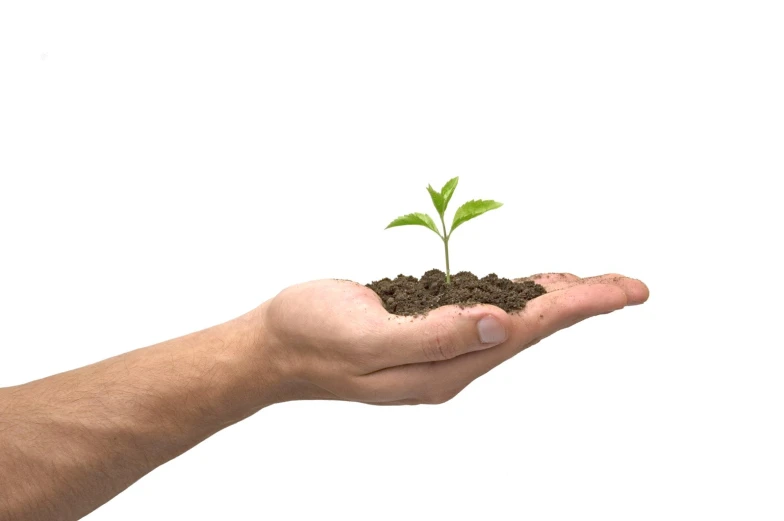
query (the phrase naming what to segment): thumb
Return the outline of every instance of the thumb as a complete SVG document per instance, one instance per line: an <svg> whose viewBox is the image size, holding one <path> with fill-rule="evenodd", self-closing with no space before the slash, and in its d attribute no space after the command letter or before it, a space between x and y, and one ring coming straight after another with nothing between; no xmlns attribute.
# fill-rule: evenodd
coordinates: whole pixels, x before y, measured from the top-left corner
<svg viewBox="0 0 784 521"><path fill-rule="evenodd" d="M417 363L448 360L464 354L493 347L506 341L511 331L511 318L506 312L496 306L478 305L472 307L444 306L430 312L424 317L416 317L394 316L393 320L388 320L381 339L383 352L387 354L390 366Z"/></svg>

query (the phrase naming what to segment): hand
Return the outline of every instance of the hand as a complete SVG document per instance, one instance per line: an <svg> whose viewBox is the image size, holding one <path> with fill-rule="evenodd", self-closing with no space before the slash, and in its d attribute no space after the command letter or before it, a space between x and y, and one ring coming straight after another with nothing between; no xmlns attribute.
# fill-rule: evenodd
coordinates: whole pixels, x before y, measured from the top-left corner
<svg viewBox="0 0 784 521"><path fill-rule="evenodd" d="M556 332L590 317L645 302L649 291L641 281L617 275L580 278L570 274L540 274L529 278L543 285L548 293L529 302L523 312L508 314L496 306L485 305L463 308L447 306L431 311L426 317L406 317L389 314L383 307L380 298L370 289L351 281L323 280L292 286L255 310L263 326L265 361L272 362L285 385L285 399L338 399L385 405L442 403L452 398L476 378L525 349Z"/></svg>

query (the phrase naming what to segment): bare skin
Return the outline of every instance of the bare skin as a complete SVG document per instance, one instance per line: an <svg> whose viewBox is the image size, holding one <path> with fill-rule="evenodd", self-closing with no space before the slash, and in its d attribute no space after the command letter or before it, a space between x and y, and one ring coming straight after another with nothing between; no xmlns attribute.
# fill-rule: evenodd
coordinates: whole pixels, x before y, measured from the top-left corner
<svg viewBox="0 0 784 521"><path fill-rule="evenodd" d="M355 401L378 405L435 404L449 400L479 376L547 336L587 318L645 302L649 291L642 282L615 274L582 279L570 274L541 274L532 278L546 287L549 293L530 302L523 312L510 315L493 306L439 308L421 320L387 314L374 292L354 282L327 280L293 286L239 318L208 329L19 386L0 389L0 521L62 521L82 518L161 464L175 458L213 434L271 404L295 400L329 399Z"/></svg>

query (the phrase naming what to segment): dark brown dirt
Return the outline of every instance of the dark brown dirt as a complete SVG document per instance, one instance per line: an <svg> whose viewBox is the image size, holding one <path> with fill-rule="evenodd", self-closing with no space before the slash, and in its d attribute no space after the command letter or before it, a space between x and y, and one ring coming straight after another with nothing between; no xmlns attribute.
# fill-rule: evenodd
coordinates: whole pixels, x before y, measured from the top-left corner
<svg viewBox="0 0 784 521"><path fill-rule="evenodd" d="M378 294L388 312L399 315L419 315L441 306L456 304L462 307L480 304L490 304L498 306L508 312L521 311L528 301L546 293L544 287L530 280L513 281L505 278L500 278L494 273L480 279L470 272L460 272L451 276L451 284L446 284L444 272L434 269L427 272L418 280L412 276L399 275L393 280L385 278L366 285Z"/></svg>

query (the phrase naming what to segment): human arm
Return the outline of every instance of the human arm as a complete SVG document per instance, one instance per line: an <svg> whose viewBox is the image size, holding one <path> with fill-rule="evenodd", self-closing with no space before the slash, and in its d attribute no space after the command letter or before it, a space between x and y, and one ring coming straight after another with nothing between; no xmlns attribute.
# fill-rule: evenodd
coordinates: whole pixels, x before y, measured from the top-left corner
<svg viewBox="0 0 784 521"><path fill-rule="evenodd" d="M531 301L523 312L510 315L492 306L446 307L433 311L424 320L387 314L375 293L356 283L328 280L293 286L240 318L209 329L20 386L0 390L0 520L72 520L86 515L154 468L179 455L211 435L270 404L299 399L336 399L388 405L444 402L476 378L541 339L580 320L646 300L648 291L641 282L615 275L583 280L567 274L537 276L550 293ZM502 326L502 335L483 343L478 324L489 317Z"/></svg>
<svg viewBox="0 0 784 521"><path fill-rule="evenodd" d="M244 365L248 349L257 349L255 324L247 316L209 329L114 357L91 365L18 386L0 389L0 521L78 519L110 499L152 469L177 456L226 426L239 420L276 399L275 377L268 371L251 371Z"/></svg>

